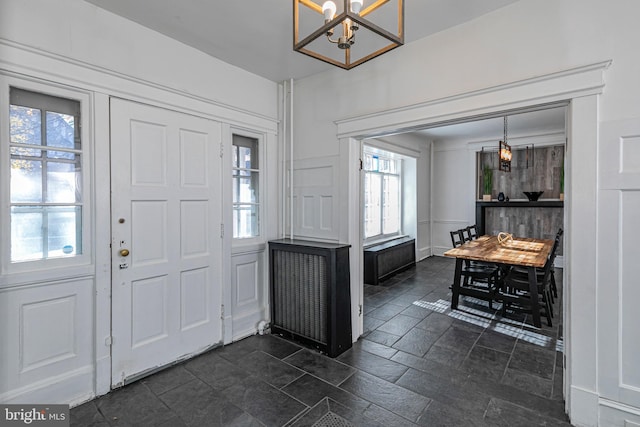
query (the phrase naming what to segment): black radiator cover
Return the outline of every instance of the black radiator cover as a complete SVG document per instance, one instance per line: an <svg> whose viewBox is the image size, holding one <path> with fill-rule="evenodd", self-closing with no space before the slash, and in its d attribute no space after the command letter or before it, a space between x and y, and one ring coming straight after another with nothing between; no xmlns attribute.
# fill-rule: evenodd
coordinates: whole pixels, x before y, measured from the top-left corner
<svg viewBox="0 0 640 427"><path fill-rule="evenodd" d="M349 253L350 245L336 244L290 239L269 241L271 328L272 332L314 347L332 358L351 348L352 342Z"/></svg>

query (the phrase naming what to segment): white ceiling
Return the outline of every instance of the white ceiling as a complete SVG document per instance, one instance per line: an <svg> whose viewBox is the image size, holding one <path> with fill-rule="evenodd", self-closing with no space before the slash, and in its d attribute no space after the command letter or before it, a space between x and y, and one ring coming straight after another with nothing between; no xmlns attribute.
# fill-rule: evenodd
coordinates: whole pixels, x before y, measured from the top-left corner
<svg viewBox="0 0 640 427"><path fill-rule="evenodd" d="M334 66L293 51L293 0L85 0L90 3L147 27L195 48L221 60L273 81L278 82L292 78L297 79L330 69ZM519 0L405 0L405 44L466 22ZM468 140L501 139L503 132L503 118L493 118L419 131L431 140L464 139ZM564 108L517 115L509 119L509 135L556 132L564 129ZM357 68L342 72L357 73ZM365 6L374 0L364 0ZM323 0L313 0L321 4Z"/></svg>
<svg viewBox="0 0 640 427"><path fill-rule="evenodd" d="M221 60L276 82L300 78L326 70L333 66L293 51L293 0L85 0L91 3L182 42ZM513 0L405 0L405 44L465 22L517 1ZM322 4L323 0L315 0L316 3ZM373 0L365 0L365 6ZM356 72L357 68L345 72Z"/></svg>

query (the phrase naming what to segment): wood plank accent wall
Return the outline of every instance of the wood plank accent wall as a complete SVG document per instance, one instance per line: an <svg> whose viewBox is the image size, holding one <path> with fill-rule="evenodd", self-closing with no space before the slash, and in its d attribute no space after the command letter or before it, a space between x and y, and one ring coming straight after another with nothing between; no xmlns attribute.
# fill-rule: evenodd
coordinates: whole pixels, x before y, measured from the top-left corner
<svg viewBox="0 0 640 427"><path fill-rule="evenodd" d="M560 191L560 176L564 162L564 145L533 148L529 150L528 167L526 150L522 148L514 149L511 172L498 171L498 152L478 152L478 169L477 173L478 181L478 198L482 198L482 171L485 165L490 167L493 171L493 182L492 199L496 200L501 191L512 201L528 200L522 191L545 191L539 199L559 199ZM542 239L553 239L559 228L563 226L564 209L560 208L538 207L497 207L486 208L484 221L485 233L495 235L502 231L507 232L519 237L526 237ZM563 252L562 241L557 251L560 256Z"/></svg>
<svg viewBox="0 0 640 427"><path fill-rule="evenodd" d="M485 166L489 166L493 171L493 180L492 199L497 199L500 191L512 200L527 200L522 191L544 191L540 199L558 199L560 194L560 177L564 160L564 145L535 147L529 149L529 155L527 160L527 151L523 148L513 149L513 154L511 172L498 171L498 156L497 151L487 152L478 152L477 191L477 198L482 199L482 172Z"/></svg>

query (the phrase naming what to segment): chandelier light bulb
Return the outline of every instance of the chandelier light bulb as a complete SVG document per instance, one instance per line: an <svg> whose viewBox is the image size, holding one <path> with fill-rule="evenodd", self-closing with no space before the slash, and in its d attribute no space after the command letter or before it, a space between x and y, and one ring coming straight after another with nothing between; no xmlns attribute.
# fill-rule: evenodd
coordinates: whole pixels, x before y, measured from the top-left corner
<svg viewBox="0 0 640 427"><path fill-rule="evenodd" d="M360 12L363 6L363 0L351 0L350 3L350 8L352 12L359 15Z"/></svg>
<svg viewBox="0 0 640 427"><path fill-rule="evenodd" d="M330 1L325 1L322 7L323 13L324 13L325 23L331 21L335 15L336 13L337 8L334 2L329 0Z"/></svg>

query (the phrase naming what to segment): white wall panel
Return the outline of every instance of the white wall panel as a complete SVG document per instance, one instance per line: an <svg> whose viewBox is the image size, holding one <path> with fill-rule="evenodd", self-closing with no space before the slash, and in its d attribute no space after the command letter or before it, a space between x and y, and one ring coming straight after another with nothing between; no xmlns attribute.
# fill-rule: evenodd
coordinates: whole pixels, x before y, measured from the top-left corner
<svg viewBox="0 0 640 427"><path fill-rule="evenodd" d="M639 362L640 352L640 336L638 332L638 325L640 325L640 311L637 306L640 301L640 289L638 277L638 259L636 251L640 234L640 191L622 191L620 197L620 205L622 218L620 218L621 225L618 238L620 243L620 251L621 259L619 264L620 272L620 283L619 331L620 337L619 341L620 369L620 386L640 395L640 366Z"/></svg>
<svg viewBox="0 0 640 427"><path fill-rule="evenodd" d="M2 315L0 334L0 358L2 365L0 372L0 402L7 403L31 402L38 396L50 396L48 400L73 401L88 397L93 393L93 330L90 326L93 313L93 299L94 283L92 279L76 279L68 281L42 284L0 290L0 304ZM51 393L55 389L58 394L54 399Z"/></svg>
<svg viewBox="0 0 640 427"><path fill-rule="evenodd" d="M234 340L256 333L257 324L262 320L267 320L268 316L266 312L268 305L268 297L266 287L268 280L264 275L264 266L265 250L259 249L232 255L231 261L232 295L232 304L231 308L233 336Z"/></svg>

